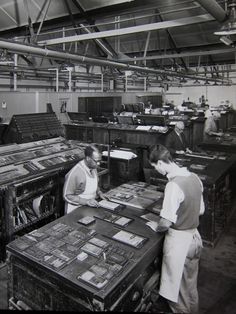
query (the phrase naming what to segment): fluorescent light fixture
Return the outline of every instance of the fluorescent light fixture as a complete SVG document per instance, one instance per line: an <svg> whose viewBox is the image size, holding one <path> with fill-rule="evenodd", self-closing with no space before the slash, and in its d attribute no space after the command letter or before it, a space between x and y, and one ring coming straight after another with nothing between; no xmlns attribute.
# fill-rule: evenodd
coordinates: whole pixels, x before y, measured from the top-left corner
<svg viewBox="0 0 236 314"><path fill-rule="evenodd" d="M0 65L7 65L14 64L14 61L8 60L5 61L3 60L4 61L0 60Z"/></svg>
<svg viewBox="0 0 236 314"><path fill-rule="evenodd" d="M220 39L220 41L224 43L224 44L229 46L233 44L233 42L230 38L229 36L221 36Z"/></svg>
<svg viewBox="0 0 236 314"><path fill-rule="evenodd" d="M236 23L234 23L235 25L233 26L224 26L218 31L214 32L215 35L225 36L230 35L234 35L236 34Z"/></svg>
<svg viewBox="0 0 236 314"><path fill-rule="evenodd" d="M216 32L213 34L223 36L231 35L235 35L236 33L236 29L233 30L233 29L229 30L228 30Z"/></svg>
<svg viewBox="0 0 236 314"><path fill-rule="evenodd" d="M62 71L73 71L74 68L70 66L66 66L65 69L60 70Z"/></svg>

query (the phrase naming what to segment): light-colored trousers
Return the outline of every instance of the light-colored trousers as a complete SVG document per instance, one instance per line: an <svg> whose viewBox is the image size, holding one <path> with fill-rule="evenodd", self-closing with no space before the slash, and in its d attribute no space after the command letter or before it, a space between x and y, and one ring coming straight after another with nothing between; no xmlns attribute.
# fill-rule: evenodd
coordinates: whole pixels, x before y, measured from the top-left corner
<svg viewBox="0 0 236 314"><path fill-rule="evenodd" d="M199 261L202 249L202 241L199 233L195 233L188 251L184 266L182 278L181 280L179 294L177 303L170 301L168 301L170 307L173 313L198 313L198 303L199 299L198 297L197 282L199 266Z"/></svg>

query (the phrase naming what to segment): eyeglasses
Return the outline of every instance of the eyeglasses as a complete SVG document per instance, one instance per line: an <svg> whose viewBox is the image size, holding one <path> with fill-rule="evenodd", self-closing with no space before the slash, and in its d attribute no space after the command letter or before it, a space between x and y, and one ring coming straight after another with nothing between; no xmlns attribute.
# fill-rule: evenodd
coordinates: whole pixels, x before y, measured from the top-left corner
<svg viewBox="0 0 236 314"><path fill-rule="evenodd" d="M101 159L95 159L91 157L90 158L96 163L100 163L101 161Z"/></svg>
<svg viewBox="0 0 236 314"><path fill-rule="evenodd" d="M184 127L180 127L176 126L176 129L183 131L184 129Z"/></svg>

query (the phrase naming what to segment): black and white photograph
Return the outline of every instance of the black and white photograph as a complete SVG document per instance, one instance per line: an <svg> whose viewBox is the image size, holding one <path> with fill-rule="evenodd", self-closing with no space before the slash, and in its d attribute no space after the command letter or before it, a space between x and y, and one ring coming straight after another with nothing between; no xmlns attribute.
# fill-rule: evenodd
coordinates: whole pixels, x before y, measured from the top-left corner
<svg viewBox="0 0 236 314"><path fill-rule="evenodd" d="M236 20L236 0L0 0L0 312L20 311L41 312L141 312L165 314L236 314Z"/></svg>

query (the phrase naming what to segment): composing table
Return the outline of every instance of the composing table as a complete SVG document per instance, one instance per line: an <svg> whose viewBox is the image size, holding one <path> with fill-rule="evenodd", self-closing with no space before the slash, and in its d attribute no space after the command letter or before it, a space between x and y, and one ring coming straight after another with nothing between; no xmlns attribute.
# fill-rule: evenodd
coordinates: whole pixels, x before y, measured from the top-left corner
<svg viewBox="0 0 236 314"><path fill-rule="evenodd" d="M10 307L17 307L21 301L33 310L43 310L106 311L143 311L152 306L151 293L157 288L159 280L161 255L163 240L163 235L155 233L145 224L146 220L140 216L144 214L158 216L143 207L155 207L163 195L155 190L155 186L150 188L137 185L133 185L133 195L136 201L130 205L117 205L115 209L95 208L84 206L32 232L9 243L7 247L8 256L9 284L8 290ZM149 193L146 198L141 196L141 191ZM156 199L152 198L156 194Z"/></svg>

